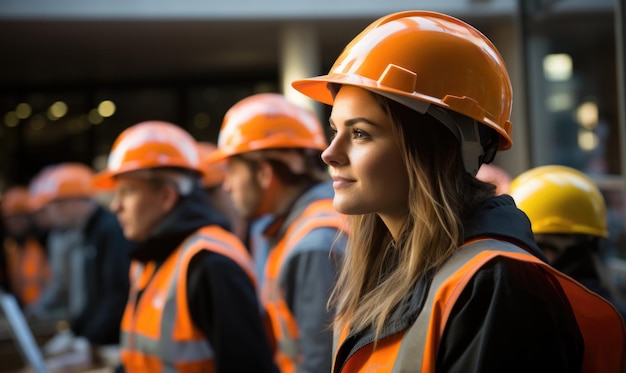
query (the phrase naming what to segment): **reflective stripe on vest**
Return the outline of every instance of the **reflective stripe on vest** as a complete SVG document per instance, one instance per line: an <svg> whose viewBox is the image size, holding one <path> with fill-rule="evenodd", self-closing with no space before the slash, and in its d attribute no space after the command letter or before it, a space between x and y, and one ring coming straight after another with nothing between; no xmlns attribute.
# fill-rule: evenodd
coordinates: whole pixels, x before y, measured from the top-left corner
<svg viewBox="0 0 626 373"><path fill-rule="evenodd" d="M626 331L621 316L610 303L572 279L513 244L507 242L488 239L478 241L465 246L449 259L436 274L430 287L423 309L412 326L407 330L384 339L376 352L363 348L347 361L342 372L368 371L373 368L384 366L393 366L392 373L409 372L434 373L438 347L451 311L457 299L473 276L485 263L498 256L508 257L537 265L558 280L570 301L585 343L582 372L588 373L595 372L625 372ZM344 330L341 341L346 337Z"/></svg>
<svg viewBox="0 0 626 373"><path fill-rule="evenodd" d="M192 257L201 250L208 250L228 257L240 265L248 275L254 285L253 264L244 247L234 235L216 226L210 226L201 229L192 235L175 250L152 276L150 272L155 266L149 262L144 268L140 263L134 261L131 270L131 293L122 321L121 344L121 358L126 370L130 372L193 372L197 371L210 372L214 371L214 353L205 335L193 325L188 308L186 285L188 265ZM137 293L144 289L142 296L137 303Z"/></svg>
<svg viewBox="0 0 626 373"><path fill-rule="evenodd" d="M273 336L278 346L276 353L276 361L280 368L282 373L296 372L299 361L300 351L298 345L298 330L295 318L287 306L279 281L285 262L297 244L308 234L315 229L326 227L334 228L346 231L346 224L345 217L337 213L332 206L332 199L323 199L315 202L308 206L297 219L293 221L281 239L271 251L268 257L265 268L265 275L262 292L262 298L264 306L271 321Z"/></svg>

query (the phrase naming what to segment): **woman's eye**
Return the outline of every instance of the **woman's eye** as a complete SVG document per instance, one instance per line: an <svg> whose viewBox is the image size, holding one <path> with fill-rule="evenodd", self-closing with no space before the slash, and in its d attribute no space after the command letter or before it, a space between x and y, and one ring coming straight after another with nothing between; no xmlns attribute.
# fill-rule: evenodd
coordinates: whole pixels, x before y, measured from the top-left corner
<svg viewBox="0 0 626 373"><path fill-rule="evenodd" d="M353 132L353 138L358 139L364 139L368 137L369 137L367 133L363 131L358 129L354 129Z"/></svg>

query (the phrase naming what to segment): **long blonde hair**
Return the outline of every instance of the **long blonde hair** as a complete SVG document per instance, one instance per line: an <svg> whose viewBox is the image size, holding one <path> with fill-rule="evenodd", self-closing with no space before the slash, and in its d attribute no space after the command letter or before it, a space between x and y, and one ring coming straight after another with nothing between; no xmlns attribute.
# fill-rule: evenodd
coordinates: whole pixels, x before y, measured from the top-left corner
<svg viewBox="0 0 626 373"><path fill-rule="evenodd" d="M449 129L427 114L421 114L404 106L374 94L392 122L397 143L402 152L409 177L409 213L404 220L399 242L395 242L381 219L375 213L352 216L349 239L342 270L329 304L338 308L334 327L336 331L349 327L357 331L373 328L377 337L383 329L386 320L400 302L413 288L418 278L441 265L463 243L463 225L484 201L494 195L494 187L476 179L465 171L458 141Z"/></svg>

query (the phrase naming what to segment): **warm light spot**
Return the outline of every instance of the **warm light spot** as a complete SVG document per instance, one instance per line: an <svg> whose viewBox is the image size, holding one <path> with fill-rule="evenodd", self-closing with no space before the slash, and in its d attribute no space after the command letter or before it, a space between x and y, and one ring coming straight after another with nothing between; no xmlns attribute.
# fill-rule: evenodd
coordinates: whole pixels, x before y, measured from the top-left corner
<svg viewBox="0 0 626 373"><path fill-rule="evenodd" d="M21 103L19 104L18 104L15 111L16 115L19 119L25 119L29 117L32 113L32 109L30 105L27 103Z"/></svg>
<svg viewBox="0 0 626 373"><path fill-rule="evenodd" d="M99 113L97 109L91 109L88 115L88 121L93 124L98 124L102 123L103 119L103 118Z"/></svg>
<svg viewBox="0 0 626 373"><path fill-rule="evenodd" d="M578 142L579 146L582 150L589 151L594 150L598 145L599 141L598 137L594 132L587 130L579 130L578 137Z"/></svg>
<svg viewBox="0 0 626 373"><path fill-rule="evenodd" d="M567 54L551 54L544 57L543 62L543 66L544 74L545 78L549 81L565 81L570 79L572 75L572 70L573 65L571 56Z"/></svg>
<svg viewBox="0 0 626 373"><path fill-rule="evenodd" d="M10 111L5 114L4 119L5 125L8 127L16 127L19 123L19 119L14 111Z"/></svg>
<svg viewBox="0 0 626 373"><path fill-rule="evenodd" d="M67 114L68 109L67 104L62 101L57 101L51 105L48 109L48 116L51 120L55 120L61 118Z"/></svg>
<svg viewBox="0 0 626 373"><path fill-rule="evenodd" d="M116 109L116 105L112 101L108 100L103 100L98 106L97 110L99 115L104 118L110 117L115 113Z"/></svg>
<svg viewBox="0 0 626 373"><path fill-rule="evenodd" d="M588 129L592 129L596 127L598 123L598 108L596 104L592 102L585 102L579 106L576 112L576 116L579 123L584 127Z"/></svg>

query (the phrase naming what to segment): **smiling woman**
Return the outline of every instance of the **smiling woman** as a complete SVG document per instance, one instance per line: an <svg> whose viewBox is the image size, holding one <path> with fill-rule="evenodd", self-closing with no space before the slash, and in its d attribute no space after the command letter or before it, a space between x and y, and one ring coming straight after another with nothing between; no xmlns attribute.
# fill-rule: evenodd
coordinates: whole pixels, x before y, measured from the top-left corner
<svg viewBox="0 0 626 373"><path fill-rule="evenodd" d="M352 216L346 258L330 303L336 305L334 373L370 371L473 372L521 370L620 372L624 363L625 332L623 320L610 304L548 265L532 237L529 220L508 195L496 196L495 185L475 178L481 164L492 162L497 151L510 148L512 90L504 61L492 43L476 29L458 19L437 12L409 11L386 15L371 24L348 44L327 75L292 82L295 89L314 99L332 105L330 121L334 137L321 157L330 166L334 182L334 208ZM592 305L597 319L590 320L586 308Z"/></svg>

